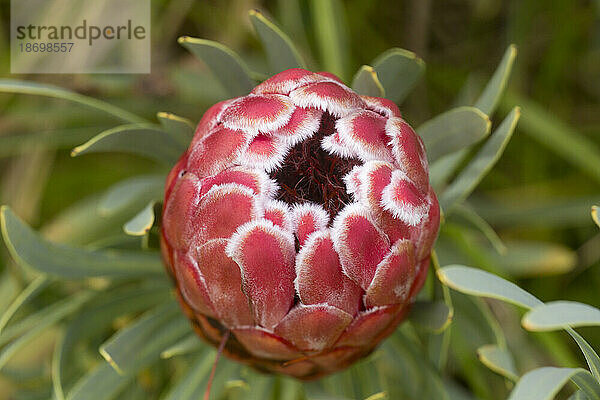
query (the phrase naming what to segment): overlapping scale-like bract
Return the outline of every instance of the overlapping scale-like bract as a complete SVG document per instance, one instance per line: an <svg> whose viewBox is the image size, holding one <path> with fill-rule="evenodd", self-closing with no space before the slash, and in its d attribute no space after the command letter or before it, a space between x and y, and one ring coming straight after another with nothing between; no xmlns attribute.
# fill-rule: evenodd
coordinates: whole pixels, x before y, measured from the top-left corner
<svg viewBox="0 0 600 400"><path fill-rule="evenodd" d="M440 214L437 199L429 184L427 160L422 140L403 119L397 106L389 100L357 95L332 75L291 68L261 83L247 96L218 103L204 114L189 148L167 179L162 232L163 257L177 284L181 304L200 335L217 346L229 330L230 334L223 353L260 369L306 379L315 378L343 368L370 353L381 340L390 334L404 317L426 277L430 252L438 230ZM300 164L306 166L298 176L284 176L280 171L300 170ZM333 174L316 179L317 171ZM342 170L344 176L332 176Z"/></svg>

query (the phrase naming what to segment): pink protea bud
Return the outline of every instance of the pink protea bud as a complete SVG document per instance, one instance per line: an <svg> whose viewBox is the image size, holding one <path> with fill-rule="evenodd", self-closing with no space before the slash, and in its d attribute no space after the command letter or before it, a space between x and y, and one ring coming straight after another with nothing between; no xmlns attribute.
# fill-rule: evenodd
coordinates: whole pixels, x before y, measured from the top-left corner
<svg viewBox="0 0 600 400"><path fill-rule="evenodd" d="M308 379L334 372L369 354L381 340L390 334L404 317L426 277L430 252L438 230L440 214L437 199L429 184L427 160L422 140L402 118L396 104L386 99L357 95L332 74L293 69L277 74L256 87L249 95L219 103L205 112L189 148L167 179L162 234L163 256L177 284L180 301L199 334L216 346L228 331L231 335L224 348L224 354L264 370Z"/></svg>

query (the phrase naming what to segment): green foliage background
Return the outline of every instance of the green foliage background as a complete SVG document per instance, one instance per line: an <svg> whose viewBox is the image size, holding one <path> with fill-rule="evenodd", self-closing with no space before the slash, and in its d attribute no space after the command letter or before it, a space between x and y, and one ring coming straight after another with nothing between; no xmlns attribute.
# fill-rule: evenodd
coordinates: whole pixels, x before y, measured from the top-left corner
<svg viewBox="0 0 600 400"><path fill-rule="evenodd" d="M479 229L448 224L437 248L441 263L473 265L510 279L542 300L573 300L600 307L600 234L590 218L590 206L600 203L600 1L479 0L343 1L335 14L341 27L336 33L314 21L319 8L307 0L254 1L250 0L152 0L153 63L151 75L55 75L15 76L9 74L8 39L9 1L0 0L0 77L53 83L115 104L152 120L157 111L169 111L197 122L207 107L228 96L206 67L176 42L183 35L212 39L232 47L257 71L267 70L264 55L248 18L247 10L257 7L289 34L311 67L332 70L349 83L356 70L390 47L402 47L416 52L427 64L425 76L401 106L404 116L414 127L451 107L473 103L511 42L517 45L518 55L508 88L499 105L492 131L515 104L523 111L518 127L501 159L470 198L467 204L493 226L507 250L500 256ZM90 220L81 213L102 191L126 177L157 172L157 165L145 159L111 153L70 158L70 150L102 131L116 125L118 121L90 109L64 101L32 96L0 94L0 204L7 204L28 223L44 232L50 240L87 246L108 233L93 224L103 224L101 219ZM564 333L525 333L519 325L519 310L496 301L488 302L504 333L520 373L542 365L579 366L586 365L575 343ZM504 399L511 386L481 365L467 338L456 332L450 345L464 358L449 360L448 374L457 376L459 384L482 399ZM15 362L25 365L47 366L57 330L43 336ZM0 271L18 285L0 284L0 304L5 305L25 278L19 274L4 248L0 256ZM583 327L579 331L596 350L600 347L600 329ZM13 378L0 375L0 399L14 390ZM126 213L112 217L123 221L109 224L112 230L132 217ZM38 307L54 300L50 291L31 307ZM322 36L332 34L341 38L323 46ZM472 301L465 297L454 295L456 303ZM470 316L456 314L456 321ZM123 233L118 229L111 233L117 237Z"/></svg>

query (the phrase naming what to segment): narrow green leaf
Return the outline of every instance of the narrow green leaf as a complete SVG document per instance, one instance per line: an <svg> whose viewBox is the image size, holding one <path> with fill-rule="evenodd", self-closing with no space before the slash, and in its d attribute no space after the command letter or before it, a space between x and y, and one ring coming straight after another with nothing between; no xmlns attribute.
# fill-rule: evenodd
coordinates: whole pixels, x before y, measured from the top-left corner
<svg viewBox="0 0 600 400"><path fill-rule="evenodd" d="M438 277L444 284L463 293L478 296L494 298L508 302L529 309L533 309L544 304L535 297L512 283L490 273L473 268L461 266L449 266L443 268L438 271ZM569 326L564 328L573 338L580 348L586 359L591 370L595 377L600 377L600 360L598 356L588 343Z"/></svg>
<svg viewBox="0 0 600 400"><path fill-rule="evenodd" d="M600 358L593 348L576 332L571 328L566 328L567 332L571 335L578 345L584 355L585 358L591 372L598 382L600 382Z"/></svg>
<svg viewBox="0 0 600 400"><path fill-rule="evenodd" d="M311 0L309 4L312 14L315 31L315 36L319 50L324 69L338 76L343 80L346 78L349 56L349 48L347 38L347 34L348 30L343 3L339 0Z"/></svg>
<svg viewBox="0 0 600 400"><path fill-rule="evenodd" d="M121 152L139 155L150 158L170 166L174 164L186 148L180 144L172 137L159 127L148 124L133 124L119 126L102 132L83 144L74 148L71 153L72 156L78 156L84 154L98 152Z"/></svg>
<svg viewBox="0 0 600 400"><path fill-rule="evenodd" d="M454 209L457 215L462 217L476 228L479 229L492 245L499 255L505 255L507 251L506 245L502 241L501 239L489 223L471 208L462 204L457 204Z"/></svg>
<svg viewBox="0 0 600 400"><path fill-rule="evenodd" d="M364 399L366 400L388 400L389 398L387 392L381 392L371 395Z"/></svg>
<svg viewBox="0 0 600 400"><path fill-rule="evenodd" d="M92 297L95 294L91 292L79 292L46 308L38 312L19 326L14 330L27 326L29 329L22 329L23 332L3 348L0 352L0 370L4 367L11 357L15 355L19 350L33 339L39 335L50 326L58 322L69 315L74 312ZM15 333L7 330L0 337L0 341L4 342L4 338L13 337Z"/></svg>
<svg viewBox="0 0 600 400"><path fill-rule="evenodd" d="M275 74L291 68L306 68L305 64L290 38L278 27L270 21L258 10L250 10L249 15L252 23L261 41L266 53L271 69L271 73Z"/></svg>
<svg viewBox="0 0 600 400"><path fill-rule="evenodd" d="M478 108L486 114L488 115L492 115L496 108L509 79L513 64L517 54L516 45L512 44L507 48L499 65L482 93L476 102L474 106Z"/></svg>
<svg viewBox="0 0 600 400"><path fill-rule="evenodd" d="M588 398L582 390L578 390L571 396L567 399L570 400L589 400Z"/></svg>
<svg viewBox="0 0 600 400"><path fill-rule="evenodd" d="M154 209L155 203L156 202L152 201L122 227L126 234L133 236L143 236L149 232L155 221L155 216Z"/></svg>
<svg viewBox="0 0 600 400"><path fill-rule="evenodd" d="M450 325L453 315L453 311L442 301L429 302L423 301L418 301L414 303L409 316L409 320L415 324L421 327L436 333L441 333Z"/></svg>
<svg viewBox="0 0 600 400"><path fill-rule="evenodd" d="M506 251L503 255L495 254L491 254L493 260L502 270L507 272L512 277L518 278L531 277L547 276L567 273L572 270L577 266L577 256L575 251L561 244L535 241L506 241Z"/></svg>
<svg viewBox="0 0 600 400"><path fill-rule="evenodd" d="M596 224L600 227L600 225L599 208L598 206L592 206L591 211L592 218Z"/></svg>
<svg viewBox="0 0 600 400"><path fill-rule="evenodd" d="M52 275L72 279L100 276L113 277L127 277L157 275L164 275L164 270L159 253L149 252L114 250L93 251L66 245L49 242L41 237L21 220L7 207L3 206L0 210L0 220L3 236L7 247L13 258L19 263Z"/></svg>
<svg viewBox="0 0 600 400"><path fill-rule="evenodd" d="M515 107L477 153L467 166L463 169L457 177L446 190L442 193L440 200L440 204L447 214L456 202L461 202L467 198L497 162L501 156L513 133L520 116L520 111L518 107Z"/></svg>
<svg viewBox="0 0 600 400"><path fill-rule="evenodd" d="M188 147L193 137L195 128L194 123L185 118L166 112L160 112L156 114L163 129L168 133L181 145L185 148Z"/></svg>
<svg viewBox="0 0 600 400"><path fill-rule="evenodd" d="M519 378L514 362L513 357L507 349L499 347L498 345L486 345L478 348L477 353L480 361L486 366L493 371L513 381L517 381Z"/></svg>
<svg viewBox="0 0 600 400"><path fill-rule="evenodd" d="M472 295L499 299L526 308L532 308L542 304L542 302L532 295L514 284L495 275L488 272L473 268L457 265L442 267L438 272L438 277L442 283L460 292Z"/></svg>
<svg viewBox="0 0 600 400"><path fill-rule="evenodd" d="M85 310L79 313L68 325L64 335L57 343L53 356L52 365L52 379L55 396L57 400L64 400L65 383L63 381L66 367L74 362L72 357L78 357L75 353L77 346L81 341L106 330L117 317L142 311L154 306L173 300L170 292L171 288L167 282L140 286L121 288L104 292L87 304Z"/></svg>
<svg viewBox="0 0 600 400"><path fill-rule="evenodd" d="M417 131L422 138L427 149L428 158L432 163L444 155L452 153L478 142L489 134L491 123L488 117L478 109L473 107L460 107L446 112L437 116L418 127Z"/></svg>
<svg viewBox="0 0 600 400"><path fill-rule="evenodd" d="M524 328L531 331L549 331L563 329L570 327L595 326L600 326L600 310L587 304L569 301L554 301L536 307L523 316L522 323Z"/></svg>
<svg viewBox="0 0 600 400"><path fill-rule="evenodd" d="M357 72L354 77L352 83L352 89L359 94L362 95L377 97L385 97L385 91L380 81L374 68L368 65L363 65Z"/></svg>
<svg viewBox="0 0 600 400"><path fill-rule="evenodd" d="M0 79L0 92L11 93L27 94L44 96L62 99L78 103L107 113L126 122L133 123L143 123L148 121L140 117L127 111L100 100L85 96L69 90L50 85L38 83L7 79Z"/></svg>
<svg viewBox="0 0 600 400"><path fill-rule="evenodd" d="M195 360L187 372L161 399L164 400L197 400L203 398L215 358L216 352L214 349L207 348L207 350L202 352ZM235 379L236 372L240 365L225 358L221 358L217 366L213 382L211 388L211 398L215 399L219 399L221 395L226 389L226 383Z"/></svg>
<svg viewBox="0 0 600 400"><path fill-rule="evenodd" d="M470 149L464 148L460 150L441 157L437 160L429 165L429 169L430 183L436 193L441 193L444 188L468 154Z"/></svg>
<svg viewBox="0 0 600 400"><path fill-rule="evenodd" d="M10 320L19 309L25 304L32 299L51 282L45 275L40 275L29 284L13 301L6 309L0 318L0 335Z"/></svg>
<svg viewBox="0 0 600 400"><path fill-rule="evenodd" d="M65 149L70 148L94 136L97 132L99 128L84 127L79 128L63 128L38 130L24 134L6 134L0 135L0 158L30 153L34 147L49 150Z"/></svg>
<svg viewBox="0 0 600 400"><path fill-rule="evenodd" d="M187 354L199 351L204 348L203 343L195 333L191 333L173 345L164 350L161 354L161 358L166 359L181 355Z"/></svg>
<svg viewBox="0 0 600 400"><path fill-rule="evenodd" d="M185 47L195 56L205 63L226 90L231 97L236 97L248 94L254 86L254 81L250 78L251 74L247 66L237 54L227 47L219 43L208 40L184 36L179 38L178 42Z"/></svg>
<svg viewBox="0 0 600 400"><path fill-rule="evenodd" d="M162 400L198 400L203 394L205 383L208 379L210 373L214 362L214 351L205 351L197 357L182 379L174 385L170 391L164 396Z"/></svg>
<svg viewBox="0 0 600 400"><path fill-rule="evenodd" d="M508 92L504 99L507 104L519 104L524 111L519 126L521 131L537 140L541 145L545 146L596 180L596 182L600 182L600 150L594 141L588 138L556 116L546 110L540 105L523 97Z"/></svg>
<svg viewBox="0 0 600 400"><path fill-rule="evenodd" d="M191 328L189 322L182 314L177 302L170 302L146 313L134 323L118 332L106 342L100 346L100 354L120 373L134 373L138 371L150 362L158 359L164 350L178 341L184 336L190 332Z"/></svg>
<svg viewBox="0 0 600 400"><path fill-rule="evenodd" d="M166 177L162 175L145 175L143 176L137 176L120 181L113 186L109 188L99 201L98 208L99 213L104 216L113 215L129 207L142 206L152 200L158 200L162 198Z"/></svg>
<svg viewBox="0 0 600 400"><path fill-rule="evenodd" d="M413 88L421 77L425 69L425 63L414 53L405 49L395 48L391 48L386 51L375 58L371 64L375 70L382 85L385 90L387 98L397 103L401 103Z"/></svg>
<svg viewBox="0 0 600 400"><path fill-rule="evenodd" d="M101 362L78 381L74 388L67 396L67 400L111 400L130 382L136 377L132 375L124 376L115 371L107 362Z"/></svg>
<svg viewBox="0 0 600 400"><path fill-rule="evenodd" d="M552 400L555 396L569 380L574 378L575 383L583 390L584 390L590 399L598 399L600 395L600 387L597 382L595 384L589 372L580 368L567 368L543 367L529 372L521 378L514 389L511 393L509 400ZM585 376L588 375L591 381Z"/></svg>

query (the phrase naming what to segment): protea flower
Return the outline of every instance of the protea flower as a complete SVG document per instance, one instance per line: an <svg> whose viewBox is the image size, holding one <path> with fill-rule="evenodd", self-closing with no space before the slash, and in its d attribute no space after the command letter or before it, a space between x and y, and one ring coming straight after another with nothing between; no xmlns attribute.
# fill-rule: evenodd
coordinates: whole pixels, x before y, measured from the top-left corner
<svg viewBox="0 0 600 400"><path fill-rule="evenodd" d="M220 102L207 111L197 127L193 141L167 177L162 236L163 255L178 288L180 300L199 335L214 345L221 343L225 334L231 334L224 347L224 354L264 370L310 379L339 370L371 352L404 318L427 273L430 252L438 230L440 214L437 199L429 184L427 161L422 140L402 118L398 107L387 99L357 95L332 74L290 69L267 79L246 96Z"/></svg>

